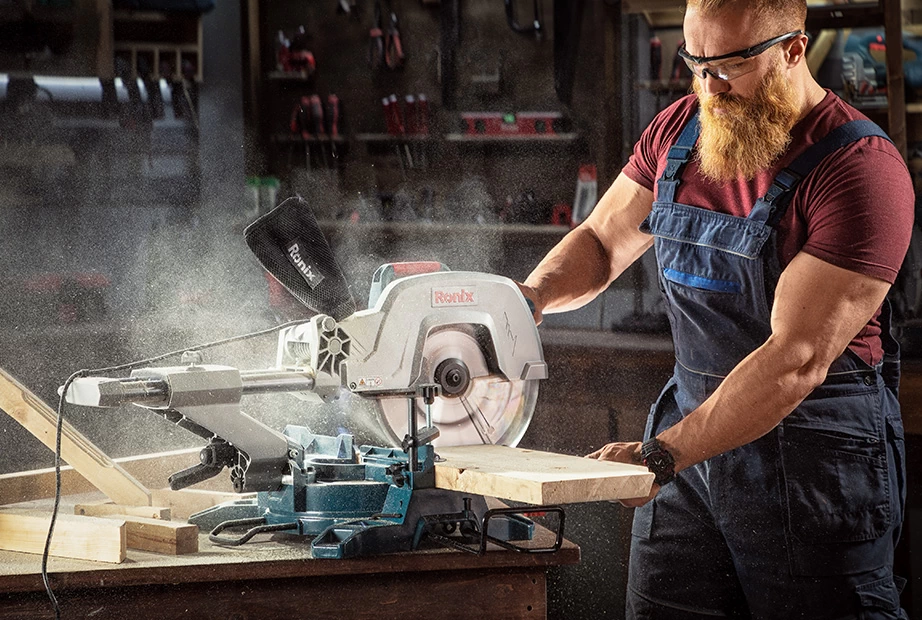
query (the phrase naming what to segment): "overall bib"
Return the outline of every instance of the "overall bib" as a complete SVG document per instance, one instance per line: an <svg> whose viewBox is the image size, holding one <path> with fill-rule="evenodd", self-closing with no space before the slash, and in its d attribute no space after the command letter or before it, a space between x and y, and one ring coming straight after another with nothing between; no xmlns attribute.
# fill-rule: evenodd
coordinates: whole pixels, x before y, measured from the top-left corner
<svg viewBox="0 0 922 620"><path fill-rule="evenodd" d="M771 432L757 440L680 472L650 503L636 510L633 527L627 609L629 618L674 620L720 617L771 619L907 618L899 606L899 593L905 581L892 575L893 552L900 533L905 499L904 433L896 393L899 380L899 346L891 336L887 303L881 316L885 360L875 369L848 350L832 364L825 381ZM675 191L698 135L699 125L696 114L670 151L651 213L640 228L654 236L660 283L671 323L676 355L675 372L649 413L645 440L680 421L713 393L726 375L746 356L769 338L771 306L779 274L775 230L800 181L829 153L867 135L887 136L870 121L853 121L833 131L778 174L767 194L758 200L748 217L742 218L674 202Z"/></svg>

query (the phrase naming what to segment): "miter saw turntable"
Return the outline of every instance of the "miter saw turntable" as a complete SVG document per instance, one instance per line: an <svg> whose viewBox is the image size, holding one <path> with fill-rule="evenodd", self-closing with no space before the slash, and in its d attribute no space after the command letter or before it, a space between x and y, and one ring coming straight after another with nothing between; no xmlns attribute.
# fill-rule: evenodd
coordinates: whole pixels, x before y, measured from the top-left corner
<svg viewBox="0 0 922 620"><path fill-rule="evenodd" d="M226 503L193 515L189 521L210 529L213 543L237 546L266 531L311 536L313 557L339 558L416 549L428 541L481 554L489 541L513 549L541 552L558 550L563 538L563 511L555 506L488 509L484 497L436 488L437 447L488 443L514 446L522 437L534 412L539 382L548 375L530 307L513 281L493 274L448 271L440 264L389 264L376 271L368 310L358 311L312 214L301 199L290 199L247 228L247 240L265 268L318 315L280 330L275 367L245 371L233 367L205 363L197 351L184 353L181 366L135 369L129 377L78 377L67 387L66 401L86 406L113 407L133 402L210 441L201 452L199 464L170 477L170 487L180 489L219 474L227 466L236 492L256 492L256 497ZM241 411L242 396L281 392L312 400L331 401L346 391L372 401L375 419L392 446L356 446L351 434L319 435L304 426L289 425L281 433ZM532 548L512 543L531 539L535 526L528 513L556 513L557 535L552 547Z"/></svg>

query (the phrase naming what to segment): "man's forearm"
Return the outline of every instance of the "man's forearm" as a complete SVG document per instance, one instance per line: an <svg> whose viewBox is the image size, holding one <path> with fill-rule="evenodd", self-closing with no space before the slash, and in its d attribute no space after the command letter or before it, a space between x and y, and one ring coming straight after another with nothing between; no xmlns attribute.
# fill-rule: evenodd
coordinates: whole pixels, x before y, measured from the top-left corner
<svg viewBox="0 0 922 620"><path fill-rule="evenodd" d="M621 173L604 195L586 221L567 235L541 262L524 283L537 295L538 310L557 312L576 309L589 302L599 294L652 244L652 238L637 229L651 209L653 194Z"/></svg>
<svg viewBox="0 0 922 620"><path fill-rule="evenodd" d="M677 424L659 434L659 438L676 460L676 471L680 470L758 439L770 431L799 405L824 378L828 364L808 355L796 356L781 343L770 340L747 357L729 374L718 388L703 404Z"/></svg>
<svg viewBox="0 0 922 620"><path fill-rule="evenodd" d="M576 309L589 302L606 288L609 282L609 259L600 241L592 231L585 227L578 227L572 231L556 246L548 254L523 283L535 290L539 297L536 301L541 305L544 312L558 312Z"/></svg>

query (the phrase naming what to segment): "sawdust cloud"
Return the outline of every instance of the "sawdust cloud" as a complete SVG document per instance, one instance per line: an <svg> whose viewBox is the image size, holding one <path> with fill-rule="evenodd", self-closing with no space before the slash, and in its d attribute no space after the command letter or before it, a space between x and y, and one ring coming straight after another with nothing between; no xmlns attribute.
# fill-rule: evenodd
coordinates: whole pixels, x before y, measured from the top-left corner
<svg viewBox="0 0 922 620"><path fill-rule="evenodd" d="M246 206L241 145L232 128L223 126L221 105L202 100L200 123L214 129L208 138L216 145L177 149L188 136L127 129L82 140L56 135L51 127L61 109L37 104L0 113L3 149L28 148L36 152L15 162L0 191L0 247L6 271L0 282L0 310L5 346L0 346L0 364L48 403L57 404L57 389L73 371L117 365L276 325L297 316L284 316L268 304L268 280L243 241L242 229L256 216ZM497 209L482 178L458 176L441 195L411 182L382 190L368 169L364 192L342 193L328 173L319 170L296 176L277 196L303 195L321 220L339 220L334 252L360 309L366 305L372 272L383 262L435 260L454 270L499 271L505 250L499 233L475 226L495 219ZM128 406L108 411L70 407L67 414L73 425L113 457L202 445L203 440L144 410ZM348 428L360 441L379 444L393 441L376 430L366 402L351 397L318 407L286 395L246 398L244 409L274 429L293 422L329 435ZM204 352L206 362L252 369L274 365L276 337L269 335ZM2 424L3 444L20 446L0 459L0 470L9 471L50 466L53 455L9 419ZM395 235L363 223L394 222ZM432 223L431 227L399 227L403 222ZM156 365L178 364L176 357Z"/></svg>

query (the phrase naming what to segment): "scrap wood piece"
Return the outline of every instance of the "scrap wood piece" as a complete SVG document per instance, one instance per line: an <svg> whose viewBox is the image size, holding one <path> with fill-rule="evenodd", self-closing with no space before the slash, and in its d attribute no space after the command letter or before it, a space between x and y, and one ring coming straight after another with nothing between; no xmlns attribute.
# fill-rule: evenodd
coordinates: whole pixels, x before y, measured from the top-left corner
<svg viewBox="0 0 922 620"><path fill-rule="evenodd" d="M116 519L124 521L126 527L127 543L127 548L164 554L175 555L197 553L199 549L199 527L193 524L172 522L129 515L110 514L102 517L106 519Z"/></svg>
<svg viewBox="0 0 922 620"><path fill-rule="evenodd" d="M167 521L171 520L171 513L170 508L159 506L132 506L120 504L108 501L89 503L77 504L74 509L74 514L82 516L98 516L125 515L153 519L157 519Z"/></svg>
<svg viewBox="0 0 922 620"><path fill-rule="evenodd" d="M65 420L62 428L61 457L86 479L115 502L131 505L150 505L150 493L143 485L110 458ZM51 449L55 450L56 438L57 413L33 393L0 367L0 408Z"/></svg>
<svg viewBox="0 0 922 620"><path fill-rule="evenodd" d="M174 517L180 519L187 519L193 514L225 502L254 498L256 493L247 493L225 492L196 489L186 489L174 490L167 488L151 490L153 502L159 505L168 506L171 510Z"/></svg>
<svg viewBox="0 0 922 620"><path fill-rule="evenodd" d="M61 514L56 519L49 555L70 558L113 563L120 563L126 559L127 537L125 520L79 517ZM51 516L5 508L0 511L0 549L11 551L39 554L43 553Z"/></svg>
<svg viewBox="0 0 922 620"><path fill-rule="evenodd" d="M495 445L437 447L437 453L446 460L435 464L435 484L437 488L472 493L533 504L561 504L646 497L649 493L655 476L644 467L585 458Z"/></svg>

